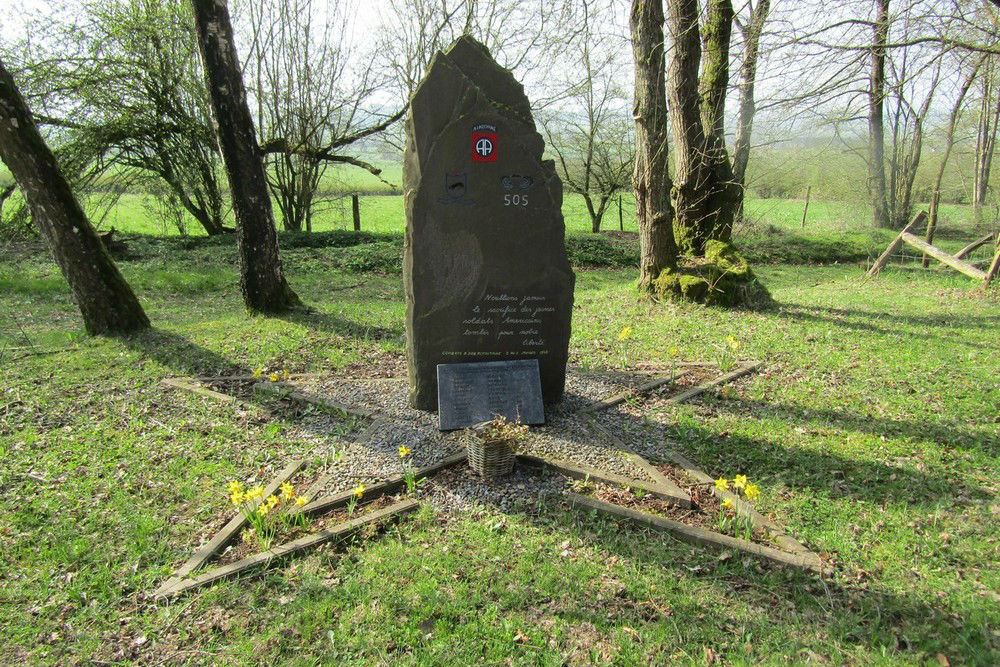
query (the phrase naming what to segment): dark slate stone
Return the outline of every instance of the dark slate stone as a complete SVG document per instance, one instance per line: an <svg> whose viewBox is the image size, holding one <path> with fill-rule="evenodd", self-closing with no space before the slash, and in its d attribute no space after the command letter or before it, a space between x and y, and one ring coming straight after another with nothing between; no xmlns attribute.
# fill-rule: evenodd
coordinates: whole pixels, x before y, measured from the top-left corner
<svg viewBox="0 0 1000 667"><path fill-rule="evenodd" d="M437 368L439 419L439 430L452 430L469 427L492 419L499 414L511 422L518 420L526 424L543 424L545 420L538 363L537 359L527 360L453 364L440 364Z"/></svg>
<svg viewBox="0 0 1000 667"><path fill-rule="evenodd" d="M564 387L575 279L565 251L561 185L552 161L541 160L545 142L535 129L524 87L494 61L484 46L466 36L433 59L427 75L413 96L407 127L407 147L404 159L404 191L407 222L404 273L407 307L406 326L411 405L431 411L437 408L437 368L439 364L537 359L544 402L559 400Z"/></svg>

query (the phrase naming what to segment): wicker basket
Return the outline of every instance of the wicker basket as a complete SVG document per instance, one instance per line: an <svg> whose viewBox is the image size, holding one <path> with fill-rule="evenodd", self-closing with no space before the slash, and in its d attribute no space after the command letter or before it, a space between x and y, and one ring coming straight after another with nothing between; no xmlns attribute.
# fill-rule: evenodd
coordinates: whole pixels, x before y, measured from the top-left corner
<svg viewBox="0 0 1000 667"><path fill-rule="evenodd" d="M512 471L516 457L511 441L507 440L493 440L485 441L477 436L469 439L467 444L468 462L471 468L483 478L489 479L508 474Z"/></svg>

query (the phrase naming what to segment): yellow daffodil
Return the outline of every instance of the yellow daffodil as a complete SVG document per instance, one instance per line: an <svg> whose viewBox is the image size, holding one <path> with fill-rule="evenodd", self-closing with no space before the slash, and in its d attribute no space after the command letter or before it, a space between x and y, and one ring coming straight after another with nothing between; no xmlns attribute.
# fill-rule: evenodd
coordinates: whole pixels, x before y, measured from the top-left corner
<svg viewBox="0 0 1000 667"><path fill-rule="evenodd" d="M727 338L727 343L731 349L736 350L740 349L740 343L734 336L730 335Z"/></svg>
<svg viewBox="0 0 1000 667"><path fill-rule="evenodd" d="M726 497L721 504L724 509L732 509L734 508L734 504L731 499L727 498Z"/></svg>
<svg viewBox="0 0 1000 667"><path fill-rule="evenodd" d="M263 373L263 368L261 367L257 367L259 368L254 369L252 373L253 377L255 378L259 378L261 377Z"/></svg>
<svg viewBox="0 0 1000 667"><path fill-rule="evenodd" d="M286 380L290 378L291 374L286 370L282 370L282 378Z"/></svg>
<svg viewBox="0 0 1000 667"><path fill-rule="evenodd" d="M721 490L727 490L729 487L729 481L724 478L720 478L715 480L714 484L716 489Z"/></svg>
<svg viewBox="0 0 1000 667"><path fill-rule="evenodd" d="M270 495L266 500L266 504L271 508L272 508L279 504L280 500L276 495Z"/></svg>
<svg viewBox="0 0 1000 667"><path fill-rule="evenodd" d="M271 508L269 507L267 503L263 503L256 509L257 513L261 516L266 516L269 512Z"/></svg>
<svg viewBox="0 0 1000 667"><path fill-rule="evenodd" d="M632 327L627 326L622 329L618 335L618 340L623 341L627 339L631 336L632 332Z"/></svg>
<svg viewBox="0 0 1000 667"><path fill-rule="evenodd" d="M669 350L669 355L672 356L676 356L680 353L679 352L678 348L672 346Z"/></svg>
<svg viewBox="0 0 1000 667"><path fill-rule="evenodd" d="M243 484L238 481L231 481L228 485L228 490L230 494L238 493L243 491Z"/></svg>
<svg viewBox="0 0 1000 667"><path fill-rule="evenodd" d="M265 487L258 485L246 493L246 498L250 500L256 500L263 497Z"/></svg>
<svg viewBox="0 0 1000 667"><path fill-rule="evenodd" d="M759 487L755 484L748 484L744 490L745 495L748 499L753 500L760 496L760 492Z"/></svg>
<svg viewBox="0 0 1000 667"><path fill-rule="evenodd" d="M404 458L413 452L412 450L404 445L401 445L398 449L398 451L400 458Z"/></svg>
<svg viewBox="0 0 1000 667"><path fill-rule="evenodd" d="M365 486L363 483L358 485L354 488L352 492L357 498L361 498L363 495L365 490Z"/></svg>
<svg viewBox="0 0 1000 667"><path fill-rule="evenodd" d="M745 475L738 474L734 478L733 483L733 487L739 489L743 489L747 486L748 480Z"/></svg>
<svg viewBox="0 0 1000 667"><path fill-rule="evenodd" d="M230 499L233 505L239 506L245 499L244 493L240 491L236 491L230 495Z"/></svg>
<svg viewBox="0 0 1000 667"><path fill-rule="evenodd" d="M269 380L272 382L278 382L280 378L279 374L277 373L271 373L269 376Z"/></svg>
<svg viewBox="0 0 1000 667"><path fill-rule="evenodd" d="M294 487L290 483L286 481L280 487L281 497L286 500L291 499L294 495Z"/></svg>
<svg viewBox="0 0 1000 667"><path fill-rule="evenodd" d="M304 496L297 496L294 501L297 507L302 507L308 503L308 498Z"/></svg>

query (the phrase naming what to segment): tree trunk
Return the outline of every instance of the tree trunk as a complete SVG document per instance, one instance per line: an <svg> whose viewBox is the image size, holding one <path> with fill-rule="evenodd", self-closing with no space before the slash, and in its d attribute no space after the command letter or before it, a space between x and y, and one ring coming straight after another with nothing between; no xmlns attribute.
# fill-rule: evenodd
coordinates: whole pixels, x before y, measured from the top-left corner
<svg viewBox="0 0 1000 667"><path fill-rule="evenodd" d="M636 130L636 160L633 179L640 244L640 291L652 292L654 282L664 269L676 267L677 251L673 229L674 212L670 201L671 181L669 173L669 157L663 26L664 20L662 0L632 0L630 16L631 39L635 63L634 117Z"/></svg>
<svg viewBox="0 0 1000 667"><path fill-rule="evenodd" d="M708 221L707 239L715 239L729 242L731 238L734 219L742 197L742 189L737 182L730 162L725 139L725 102L729 79L729 51L734 14L731 0L707 0L707 14L702 36L703 40L702 72L700 84L701 111L703 128L706 141L705 158L712 177L707 202Z"/></svg>
<svg viewBox="0 0 1000 667"><path fill-rule="evenodd" d="M698 0L671 0L668 4L668 23L672 44L669 72L669 92L676 161L672 201L675 212L675 232L680 252L693 255L703 255L708 239L729 239L739 199L739 189L730 165L723 134L725 93L728 83L728 52L733 13L730 0L709 0L705 29L705 57L702 64ZM701 63L702 79L697 78Z"/></svg>
<svg viewBox="0 0 1000 667"><path fill-rule="evenodd" d="M927 243L932 244L937 223L942 183L947 163L954 146L954 134L958 118L966 96L984 60L985 56L978 59L973 69L962 85L952 107L945 133L945 145L933 187L925 239ZM924 255L922 262L922 267L927 268L930 262L930 256Z"/></svg>
<svg viewBox="0 0 1000 667"><path fill-rule="evenodd" d="M990 178L992 158L994 153L1000 120L1000 100L996 94L996 85L994 79L996 70L994 56L988 56L990 60L983 74L983 91L977 128L973 193L974 218L977 224L982 222L982 210L986 202L987 191Z"/></svg>
<svg viewBox="0 0 1000 667"><path fill-rule="evenodd" d="M135 295L119 272L58 167L57 161L37 130L26 104L4 64L0 60L0 156L10 169L29 204L33 218L47 240L49 247L71 288L82 315L87 332L93 335L122 333L148 327L150 323Z"/></svg>
<svg viewBox="0 0 1000 667"><path fill-rule="evenodd" d="M869 191L872 204L873 225L878 228L889 228L889 217L884 164L884 125L885 71L886 45L889 29L889 0L876 0L878 11L876 21L873 27L869 97L869 153L868 157Z"/></svg>
<svg viewBox="0 0 1000 667"><path fill-rule="evenodd" d="M669 67L669 101L675 146L675 171L671 198L675 213L675 232L679 251L690 254L698 254L699 238L703 241L706 237L700 232L704 223L704 194L707 190L708 177L703 159L704 135L700 115L698 95L698 72L701 54L698 24L698 0L669 0L668 5L668 29L672 43Z"/></svg>
<svg viewBox="0 0 1000 667"><path fill-rule="evenodd" d="M229 14L225 0L192 0L199 42L216 122L219 142L229 181L236 220L241 273L240 284L245 304L250 311L281 312L302 304L285 280L279 255L277 237L261 153L248 107Z"/></svg>
<svg viewBox="0 0 1000 667"><path fill-rule="evenodd" d="M749 162L753 122L756 111L755 98L755 86L759 55L759 43L770 8L770 0L759 0L757 6L752 9L749 21L742 30L744 40L743 55L740 71L739 115L733 152L733 169L734 179L740 189L740 197L737 209L736 217L742 219L746 187L746 172Z"/></svg>

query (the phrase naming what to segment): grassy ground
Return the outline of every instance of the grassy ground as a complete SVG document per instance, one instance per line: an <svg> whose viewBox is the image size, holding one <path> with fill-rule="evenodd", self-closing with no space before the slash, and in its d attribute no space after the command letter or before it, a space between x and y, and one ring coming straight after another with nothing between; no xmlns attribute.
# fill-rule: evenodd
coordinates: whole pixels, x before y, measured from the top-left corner
<svg viewBox="0 0 1000 667"><path fill-rule="evenodd" d="M750 197L747 202L747 212L753 226L739 231L750 232L769 225L781 230L809 237L823 234L868 231L870 210L867 205L844 201L810 201L805 228L800 225L805 201L790 199L763 199ZM147 203L149 195L126 193L100 223L103 230L113 226L121 232L160 235L175 235L179 233L175 226L166 224L151 213ZM402 195L390 194L367 194L359 197L363 230L379 233L401 233L405 225ZM354 229L350 197L329 198L318 205L313 227L314 231L327 231L337 229ZM591 224L583 197L567 192L564 202L563 211L569 233L590 233ZM607 211L601 227L611 230L637 231L634 202L630 193L622 196L622 213L620 226L617 201ZM972 206L942 204L940 226L946 230L953 228L964 229L970 226L972 219ZM201 236L205 231L191 218L187 223L186 234ZM104 214L94 198L89 208L93 220Z"/></svg>
<svg viewBox="0 0 1000 667"><path fill-rule="evenodd" d="M1000 371L996 334L1000 320L998 296L977 296L963 276L892 268L876 281L860 285L856 266L769 266L759 270L781 306L757 314L636 301L631 270L580 270L571 351L573 363L593 367L662 360L673 345L684 359L713 358L729 333L741 340L740 356L767 361L766 371L697 404L673 409L651 433L676 444L713 476L744 472L763 486L759 507L838 565L836 577L827 581L685 546L667 538L549 505L538 514L486 512L444 522L426 510L380 537L317 551L258 577L219 585L167 605L147 596L227 509L223 484L232 478L273 471L316 444L298 439L295 414L235 411L158 385L163 375L244 371L266 363L296 371L328 370L400 356L404 309L399 276L347 271L338 257L351 249L287 247L283 256L294 287L319 313L281 318L247 317L239 303L232 245L180 246L164 239L157 253L121 265L156 325L149 333L120 340L85 339L65 285L44 253L21 247L0 258L0 458L0 664L564 665L731 664L983 665L1000 663L1000 574L997 570ZM70 345L71 352L23 357L26 336L41 348ZM628 342L616 340L625 325L635 330Z"/></svg>

